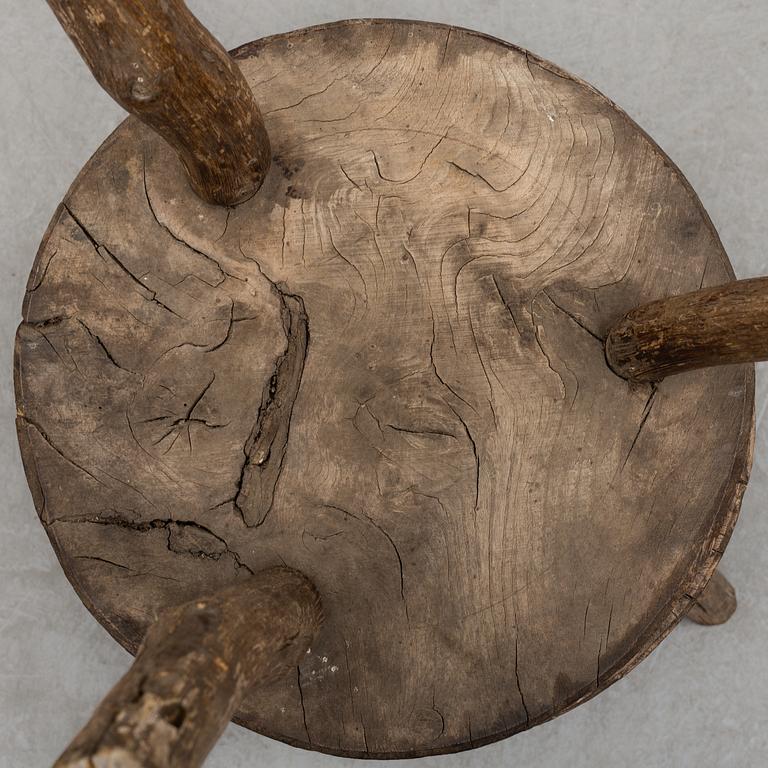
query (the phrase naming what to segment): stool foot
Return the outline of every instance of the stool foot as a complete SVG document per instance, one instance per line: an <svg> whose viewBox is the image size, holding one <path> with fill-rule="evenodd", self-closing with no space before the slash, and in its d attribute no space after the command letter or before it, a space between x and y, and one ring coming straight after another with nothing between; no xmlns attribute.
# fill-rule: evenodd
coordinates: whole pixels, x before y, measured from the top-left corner
<svg viewBox="0 0 768 768"><path fill-rule="evenodd" d="M717 570L686 616L691 620L701 625L717 625L725 623L733 614L737 605L735 590L728 580Z"/></svg>

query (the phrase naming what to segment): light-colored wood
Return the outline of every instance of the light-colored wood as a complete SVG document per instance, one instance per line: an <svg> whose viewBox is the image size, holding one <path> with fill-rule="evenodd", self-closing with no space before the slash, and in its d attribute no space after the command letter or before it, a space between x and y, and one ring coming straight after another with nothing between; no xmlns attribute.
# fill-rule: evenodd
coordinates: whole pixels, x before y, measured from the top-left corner
<svg viewBox="0 0 768 768"><path fill-rule="evenodd" d="M736 610L737 604L735 589L722 574L718 569L690 609L686 617L699 624L706 625L719 625L728 621Z"/></svg>
<svg viewBox="0 0 768 768"><path fill-rule="evenodd" d="M90 0L83 2L48 0L49 5L101 85L123 107L158 132L175 150L187 170L194 190L207 202L232 206L252 196L262 184L270 163L270 146L261 115L248 85L227 53L189 11L182 0Z"/></svg>
<svg viewBox="0 0 768 768"><path fill-rule="evenodd" d="M91 719L56 763L54 768L198 768L223 731L246 691L280 678L299 663L308 650L323 620L319 596L311 583L299 573L280 567L258 573L252 578L180 606L163 611L143 641L133 665L103 701Z"/></svg>
<svg viewBox="0 0 768 768"><path fill-rule="evenodd" d="M568 74L514 47L462 30L413 22L347 22L270 38L236 52L274 141L274 163L259 195L232 211L207 206L192 195L170 150L134 119L122 125L85 168L54 218L31 275L18 341L17 386L21 448L37 508L66 571L87 605L122 644L134 650L154 611L283 561L311 577L323 598L327 622L295 675L242 702L236 721L290 743L343 755L405 757L474 747L540 723L588 698L627 672L674 626L712 574L734 524L750 465L753 406L753 367L722 367L670 378L657 386L625 382L606 365L603 338L617 319L642 302L732 280L731 266L700 203L668 158L613 104Z"/></svg>
<svg viewBox="0 0 768 768"><path fill-rule="evenodd" d="M655 301L632 310L611 329L606 340L606 359L617 374L635 381L658 381L667 376L714 365L755 362L768 359L768 277L743 280Z"/></svg>

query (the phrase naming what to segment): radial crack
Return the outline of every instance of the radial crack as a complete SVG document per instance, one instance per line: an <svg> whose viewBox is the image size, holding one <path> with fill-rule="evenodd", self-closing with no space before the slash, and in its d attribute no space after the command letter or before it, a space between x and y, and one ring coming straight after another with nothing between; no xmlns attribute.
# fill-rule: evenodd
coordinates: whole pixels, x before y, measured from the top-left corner
<svg viewBox="0 0 768 768"><path fill-rule="evenodd" d="M309 744L312 745L312 740L308 730L304 696L301 679L301 672L300 667L297 666L297 683L302 713L303 724L307 739Z"/></svg>
<svg viewBox="0 0 768 768"><path fill-rule="evenodd" d="M144 284L120 259L105 246L97 241L76 215L72 211L67 205L63 205L63 207L81 231L91 244L96 252L105 262L110 261L139 288L136 292L148 302L153 303L177 317L184 319L177 313L167 305L157 298L156 292L149 289Z"/></svg>
<svg viewBox="0 0 768 768"><path fill-rule="evenodd" d="M516 684L525 714L526 720L526 725L530 725L530 714L526 703L521 684L519 669L519 649L518 638L516 635L515 640L515 662L514 669L516 681Z"/></svg>
<svg viewBox="0 0 768 768"><path fill-rule="evenodd" d="M637 443L644 426L646 423L654 403L657 390L657 385L651 385L651 392L646 402L638 428L623 462L621 469L623 470L628 462L633 450Z"/></svg>
<svg viewBox="0 0 768 768"><path fill-rule="evenodd" d="M544 294L554 306L573 321L578 326L588 334L598 341L601 345L605 343L605 339L588 327L582 320L572 313L556 302L546 290L541 290Z"/></svg>
<svg viewBox="0 0 768 768"><path fill-rule="evenodd" d="M194 556L201 556L217 560L224 554L230 554L237 567L242 567L253 575L254 571L242 561L238 553L230 548L226 540L204 525L191 520L155 519L144 521L131 521L117 515L101 515L64 518L52 521L48 525L63 524L86 524L114 526L140 533L145 533L155 530L162 530L166 532L166 546L169 551L178 554L186 554ZM186 546L182 543L173 539L172 533L184 530L192 530L211 538L224 547L223 551L212 551L199 543L195 546ZM128 567L115 563L111 564L121 567ZM87 559L102 559L90 557Z"/></svg>
<svg viewBox="0 0 768 768"><path fill-rule="evenodd" d="M217 287L223 283L227 277L238 280L241 279L225 271L220 263L210 255L195 247L175 233L165 222L160 219L155 209L150 196L147 184L146 171L146 159L143 168L143 184L145 196L148 208L152 216L156 222L173 240L187 248L194 253L200 256L215 267L219 272L221 279L210 287Z"/></svg>
<svg viewBox="0 0 768 768"><path fill-rule="evenodd" d="M82 327L91 339L101 350L109 361L117 368L131 374L140 376L142 375L118 363L114 356L106 346L102 339L94 332L78 317L77 321Z"/></svg>

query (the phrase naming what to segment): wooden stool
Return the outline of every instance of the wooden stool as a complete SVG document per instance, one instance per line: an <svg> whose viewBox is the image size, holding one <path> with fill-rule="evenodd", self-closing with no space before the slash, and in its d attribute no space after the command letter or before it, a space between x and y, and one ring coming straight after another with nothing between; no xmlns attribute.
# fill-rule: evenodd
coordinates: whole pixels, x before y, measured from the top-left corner
<svg viewBox="0 0 768 768"><path fill-rule="evenodd" d="M278 35L225 53L179 1L90 0L87 4L48 1L99 80L132 113L84 167L54 217L32 268L17 344L18 435L36 507L67 576L90 611L138 659L56 765L63 766L199 766L230 718L287 743L339 755L387 758L446 753L492 742L550 719L605 689L646 656L689 609L704 624L726 620L736 602L723 577L710 581L737 517L752 458L754 369L748 362L768 357L767 280L738 281L702 204L671 160L620 109L584 82L519 48L465 29L404 21L349 21Z"/></svg>

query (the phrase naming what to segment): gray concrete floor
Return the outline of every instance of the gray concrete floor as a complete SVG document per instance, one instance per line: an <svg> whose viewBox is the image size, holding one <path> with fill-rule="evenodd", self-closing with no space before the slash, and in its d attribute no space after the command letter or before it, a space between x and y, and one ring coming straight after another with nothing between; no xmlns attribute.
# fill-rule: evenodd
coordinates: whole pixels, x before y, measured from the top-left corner
<svg viewBox="0 0 768 768"><path fill-rule="evenodd" d="M277 4L250 0L192 0L189 5L226 46L297 27L345 17L380 16L429 19L480 29L526 47L590 81L629 112L663 147L688 176L715 222L739 277L768 273L768 86L768 4L759 0L605 0L514 2L507 0L325 0L281 0ZM20 463L13 423L12 348L26 278L36 249L51 214L80 167L122 117L122 112L97 86L43 2L0 1L0 219L5 245L0 248L0 445L0 487L4 491L0 527L0 766L49 765L103 694L128 666L129 658L86 612L61 572L35 514ZM764 514L768 479L768 368L758 367L758 427L754 469L737 528L722 566L738 590L740 605L736 616L722 628L702 628L685 622L632 674L586 705L533 731L470 753L419 761L422 766L629 766L720 768L768 765L768 537L768 517ZM231 725L206 764L212 768L256 766L334 766L346 761L296 750Z"/></svg>

